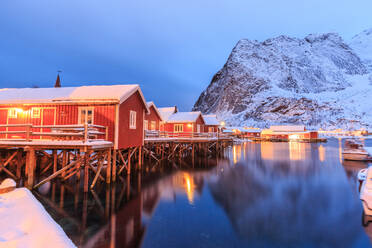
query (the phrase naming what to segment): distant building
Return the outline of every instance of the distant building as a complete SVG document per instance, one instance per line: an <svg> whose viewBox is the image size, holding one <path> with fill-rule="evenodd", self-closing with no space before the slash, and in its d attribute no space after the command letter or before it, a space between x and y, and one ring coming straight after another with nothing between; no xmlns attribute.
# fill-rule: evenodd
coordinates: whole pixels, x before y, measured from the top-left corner
<svg viewBox="0 0 372 248"><path fill-rule="evenodd" d="M211 133L215 133L219 132L219 128L220 124L218 120L216 115L202 115L205 122L204 131L205 132Z"/></svg>
<svg viewBox="0 0 372 248"><path fill-rule="evenodd" d="M169 118L173 114L178 112L177 106L172 106L174 107L166 107L158 108L158 110L161 116L162 120L160 123L160 131L165 131L164 126L165 123Z"/></svg>
<svg viewBox="0 0 372 248"><path fill-rule="evenodd" d="M152 130L159 131L160 129L160 125L163 120L161 115L158 109L154 103L152 102L147 102L147 105L150 111L149 113L145 115L144 120L144 130Z"/></svg>
<svg viewBox="0 0 372 248"><path fill-rule="evenodd" d="M204 131L205 122L200 111L195 111L197 112L178 112L171 115L169 117L166 121L164 125L164 130L168 132L177 133L179 133L186 136L187 135L193 133L199 133Z"/></svg>
<svg viewBox="0 0 372 248"><path fill-rule="evenodd" d="M268 129L266 129L262 130L261 134L261 138L266 139L273 139L292 140L303 140L318 139L318 132L316 131L307 131L305 126L299 125L284 125L282 126L272 126Z"/></svg>

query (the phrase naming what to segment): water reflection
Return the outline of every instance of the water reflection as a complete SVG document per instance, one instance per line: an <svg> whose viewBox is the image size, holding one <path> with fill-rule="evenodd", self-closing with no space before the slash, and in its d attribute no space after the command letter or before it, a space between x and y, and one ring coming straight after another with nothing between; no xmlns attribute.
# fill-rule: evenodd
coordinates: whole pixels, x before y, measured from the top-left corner
<svg viewBox="0 0 372 248"><path fill-rule="evenodd" d="M362 210L358 195L357 171L368 166L366 163L350 162L339 163L339 140L334 140L326 144L250 142L235 145L226 154L229 160L215 159L199 160L203 165L210 164L215 167L189 170L166 170L162 167L129 176L119 177L119 181L111 187L98 184L96 190L85 194L79 191L80 185L72 186L55 184L47 184L36 194L53 218L61 225L72 240L80 247L259 247L369 247L370 243L366 233L372 237L372 224L363 229L361 222ZM189 161L182 161L185 166Z"/></svg>

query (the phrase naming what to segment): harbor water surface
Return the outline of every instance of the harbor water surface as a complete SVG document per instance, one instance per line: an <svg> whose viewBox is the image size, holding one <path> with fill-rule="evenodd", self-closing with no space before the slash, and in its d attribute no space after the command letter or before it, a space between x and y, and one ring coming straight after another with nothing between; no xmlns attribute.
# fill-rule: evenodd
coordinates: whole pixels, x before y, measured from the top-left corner
<svg viewBox="0 0 372 248"><path fill-rule="evenodd" d="M35 194L55 220L59 223L77 246L84 247L253 247L371 247L372 229L372 222L368 225L362 225L362 206L359 199L357 174L360 169L368 167L368 163L358 162L344 162L341 155L343 139L331 139L326 143L273 143L265 142L261 143L247 142L236 144L225 151L225 158L217 158L199 159L193 169L186 161L161 166L148 164L142 172L120 177L117 183L108 188L104 185L97 190L84 195L77 186L45 185ZM366 146L372 146L372 140L364 140Z"/></svg>

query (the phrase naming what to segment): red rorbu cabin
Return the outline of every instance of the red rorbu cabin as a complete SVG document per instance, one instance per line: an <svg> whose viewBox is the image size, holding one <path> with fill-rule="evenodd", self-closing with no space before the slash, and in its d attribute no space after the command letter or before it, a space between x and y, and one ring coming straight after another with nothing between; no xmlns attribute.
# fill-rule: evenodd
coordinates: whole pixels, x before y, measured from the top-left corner
<svg viewBox="0 0 372 248"><path fill-rule="evenodd" d="M202 115L205 122L204 132L212 133L216 133L219 132L219 128L220 124L218 120L216 115Z"/></svg>
<svg viewBox="0 0 372 248"><path fill-rule="evenodd" d="M191 133L200 133L204 131L204 128L205 122L200 111L196 111L198 112L178 112L171 115L166 122L164 126L166 132L177 133L181 135L182 136L188 136L193 134Z"/></svg>
<svg viewBox="0 0 372 248"><path fill-rule="evenodd" d="M147 105L139 85L112 85L110 86L89 86L54 88L33 88L11 89L0 89L0 126L0 131L16 130L22 127L13 126L5 127L3 125L16 124L31 124L37 126L48 126L48 128L38 128L37 132L51 132L54 125L65 125L92 124L107 127L107 136L109 141L113 142L115 149L123 149L133 147L142 146L144 141L143 132L143 122L145 113L149 112ZM0 139L23 139L22 135L12 134L0 134ZM32 139L48 139L51 137L39 136L32 136Z"/></svg>
<svg viewBox="0 0 372 248"><path fill-rule="evenodd" d="M162 121L160 123L160 131L165 131L165 124L167 120L168 120L170 116L178 112L178 110L176 106L172 106L174 107L166 107L158 108L158 110L162 118Z"/></svg>
<svg viewBox="0 0 372 248"><path fill-rule="evenodd" d="M150 112L149 113L145 115L144 124L144 130L150 130L159 131L160 129L160 123L163 121L161 115L156 106L153 102L147 102L147 106L148 106Z"/></svg>

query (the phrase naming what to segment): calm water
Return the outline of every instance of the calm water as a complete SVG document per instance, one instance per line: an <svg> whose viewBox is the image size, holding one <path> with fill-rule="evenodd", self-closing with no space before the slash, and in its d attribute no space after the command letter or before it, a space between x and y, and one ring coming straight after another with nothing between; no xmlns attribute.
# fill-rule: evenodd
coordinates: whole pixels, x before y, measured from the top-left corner
<svg viewBox="0 0 372 248"><path fill-rule="evenodd" d="M372 223L366 227L362 226L362 209L358 194L357 172L369 164L357 162L343 162L340 154L342 145L340 140L332 139L328 143L318 144L296 143L242 143L227 150L225 159L200 160L198 169L189 170L185 169L187 162L163 167L149 165L141 175L135 173L129 177L121 177L118 183L112 187L98 186L95 192L84 195L75 187L55 185L46 185L36 194L53 217L64 229L74 243L81 247L371 247ZM372 146L372 140L367 140L365 145ZM173 170L168 169L181 165L181 169Z"/></svg>

